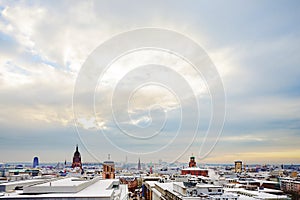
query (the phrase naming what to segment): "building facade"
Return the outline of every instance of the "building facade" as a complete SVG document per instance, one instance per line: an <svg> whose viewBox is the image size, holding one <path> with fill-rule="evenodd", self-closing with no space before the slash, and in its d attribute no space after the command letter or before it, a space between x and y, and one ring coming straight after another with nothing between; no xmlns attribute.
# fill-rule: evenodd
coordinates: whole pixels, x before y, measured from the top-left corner
<svg viewBox="0 0 300 200"><path fill-rule="evenodd" d="M290 193L297 194L300 199L300 179L299 181L295 180L281 180L281 190L285 192Z"/></svg>
<svg viewBox="0 0 300 200"><path fill-rule="evenodd" d="M208 175L208 170L206 169L202 169L197 167L196 164L195 158L193 155L191 158L190 156L189 167L187 168L185 168L181 170L181 175L188 175L203 176L207 177Z"/></svg>
<svg viewBox="0 0 300 200"><path fill-rule="evenodd" d="M102 175L103 179L114 179L115 177L115 165L113 161L105 161L103 164L103 168Z"/></svg>
<svg viewBox="0 0 300 200"><path fill-rule="evenodd" d="M235 173L242 173L242 161L238 160L236 161L235 162Z"/></svg>

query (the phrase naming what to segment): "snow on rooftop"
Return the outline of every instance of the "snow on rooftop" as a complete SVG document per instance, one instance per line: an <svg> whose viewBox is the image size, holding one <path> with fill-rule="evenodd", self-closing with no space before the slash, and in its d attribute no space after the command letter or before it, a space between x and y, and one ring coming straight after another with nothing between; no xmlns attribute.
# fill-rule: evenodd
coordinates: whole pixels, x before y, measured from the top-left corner
<svg viewBox="0 0 300 200"><path fill-rule="evenodd" d="M182 184L183 186L183 183L181 182L170 182L166 183L156 183L156 185L164 190L166 190L175 195L179 197L181 197L181 194L178 193L174 191L174 184L180 184L178 185Z"/></svg>
<svg viewBox="0 0 300 200"><path fill-rule="evenodd" d="M180 182L176 182L162 183L156 182L155 184L159 187L165 190L167 190L171 192L173 192L173 184L176 183L182 183Z"/></svg>
<svg viewBox="0 0 300 200"><path fill-rule="evenodd" d="M150 187L154 187L156 185L154 184L158 182L156 181L148 181L145 183L149 184Z"/></svg>
<svg viewBox="0 0 300 200"><path fill-rule="evenodd" d="M96 182L88 187L78 192L77 195L82 196L111 196L113 193L113 189L108 188L112 185L112 183L115 181L119 182L118 180L114 179L107 179L105 180L100 180Z"/></svg>
<svg viewBox="0 0 300 200"><path fill-rule="evenodd" d="M68 178L61 179L53 181L52 181L45 183L33 186L31 187L37 187L50 186L50 183L52 187L55 186L77 186L83 183L89 182L86 180L81 180L78 178L70 177Z"/></svg>
<svg viewBox="0 0 300 200"><path fill-rule="evenodd" d="M29 183L41 182L41 180L35 179L28 179L30 180L26 180L14 181L2 183L0 185L7 185L5 186L10 185L20 185L24 184Z"/></svg>
<svg viewBox="0 0 300 200"><path fill-rule="evenodd" d="M219 186L211 184L197 184L196 187L201 188L222 188L222 186Z"/></svg>
<svg viewBox="0 0 300 200"><path fill-rule="evenodd" d="M77 192L71 193L64 193L62 190L60 193L60 189L62 189L66 187L71 186L73 183L78 182L77 185L84 182L89 182L87 181L73 181L71 180L75 178L66 178L61 180L55 181L51 183L58 187L55 188L61 188L55 193L49 193L33 194L35 195L29 194L24 194L20 195L20 194L16 192L12 193L11 192L9 196L3 196L6 198L16 198L21 199L25 198L29 199L42 198L96 198L94 197L103 198L111 198L114 194L114 190L112 186L115 182L119 183L119 180L115 179L106 179L108 180L95 179L93 183L93 181L91 181L92 184ZM121 190L118 191L120 195L124 197L127 193L127 188L123 189L121 186ZM45 185L49 186L49 182ZM43 185L45 184L41 184L39 185Z"/></svg>
<svg viewBox="0 0 300 200"><path fill-rule="evenodd" d="M195 167L190 167L188 168L181 169L184 171L187 170L193 171L200 170L207 170L208 172L208 169L206 169Z"/></svg>
<svg viewBox="0 0 300 200"><path fill-rule="evenodd" d="M276 198L275 199L280 197L284 199L285 198L288 196L284 195L276 195L267 193L262 191L259 191L255 190L257 191L246 190L242 188L224 188L225 192L231 192L241 194L245 194L259 199L272 199ZM245 199L243 198L238 198L241 199ZM246 195L242 195L244 196Z"/></svg>

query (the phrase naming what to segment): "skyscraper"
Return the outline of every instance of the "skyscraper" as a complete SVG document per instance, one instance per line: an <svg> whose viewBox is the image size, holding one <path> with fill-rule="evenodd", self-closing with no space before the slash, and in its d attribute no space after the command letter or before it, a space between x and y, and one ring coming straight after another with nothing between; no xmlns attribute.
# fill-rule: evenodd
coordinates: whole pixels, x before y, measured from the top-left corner
<svg viewBox="0 0 300 200"><path fill-rule="evenodd" d="M39 161L38 157L34 157L33 162L33 168L37 168L35 167L39 166Z"/></svg>
<svg viewBox="0 0 300 200"><path fill-rule="evenodd" d="M138 164L138 170L141 170L141 166L140 159L139 157Z"/></svg>

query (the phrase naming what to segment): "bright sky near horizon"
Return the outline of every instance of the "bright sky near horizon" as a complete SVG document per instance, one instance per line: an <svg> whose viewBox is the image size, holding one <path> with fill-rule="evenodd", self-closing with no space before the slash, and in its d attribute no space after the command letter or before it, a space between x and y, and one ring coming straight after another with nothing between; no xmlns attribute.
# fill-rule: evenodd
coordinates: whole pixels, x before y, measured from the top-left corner
<svg viewBox="0 0 300 200"><path fill-rule="evenodd" d="M126 156L130 162L137 162L139 156L143 162L156 162L160 159L170 161L180 154L179 161L187 161L191 154L197 155L203 138L200 134L188 150L184 151L185 147L191 142L191 138L176 134L181 119L174 117L180 113L180 106L192 113L194 108L188 99L181 105L171 91L159 85L144 87L133 94L131 104L119 98L116 103L129 105L126 112L118 107L114 108L115 115L122 121L124 115L130 113L130 124L146 128L167 116L171 117L167 124L164 132L157 141L142 140L138 142L124 139L116 134L117 129L109 118L108 90L136 65L157 63L169 66L182 75L200 99L199 104L211 106L210 102L205 100L209 96L209 92L199 77L189 68L188 64L171 53L146 50L135 52L121 58L113 64L95 89L95 115L87 118L74 119L72 104L73 92L80 69L91 53L100 45L115 35L132 30L147 27L153 27L171 30L183 34L197 43L204 49L216 67L222 80L226 96L226 114L224 127L216 147L199 163L230 163L238 159L250 163L300 163L300 11L300 2L296 0L280 1L262 0L240 1L196 1L139 1L39 1L0 1L0 162L31 161L37 155L41 162L60 162L71 159L77 142L84 161L106 160L108 153L115 161L124 161ZM121 150L115 146L135 151L154 151L170 141L175 135L180 141L175 147L168 147L156 154L135 155ZM160 78L170 79L168 69L161 68ZM201 112L204 123L211 117L208 109ZM112 145L99 129L104 130L116 143ZM132 80L143 78L141 71L135 71ZM192 131L188 124L180 130L188 134ZM148 136L151 132L140 132L135 136ZM188 122L195 118L192 114L184 120ZM120 95L127 89L120 86ZM179 89L184 85L178 84ZM84 104L80 109L85 109Z"/></svg>

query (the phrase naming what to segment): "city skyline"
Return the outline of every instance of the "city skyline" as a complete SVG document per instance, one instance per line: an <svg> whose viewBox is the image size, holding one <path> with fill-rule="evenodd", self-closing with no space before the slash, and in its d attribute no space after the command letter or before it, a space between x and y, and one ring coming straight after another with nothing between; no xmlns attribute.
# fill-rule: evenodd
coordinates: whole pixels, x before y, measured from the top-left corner
<svg viewBox="0 0 300 200"><path fill-rule="evenodd" d="M182 154L178 161L185 162L192 154L199 158L199 150L211 116L210 107L214 104L209 101L210 91L184 61L167 52L157 52L150 50L135 52L116 61L100 82L95 91L95 115L80 119L73 110L74 92L81 68L96 48L116 35L133 30L152 27L174 31L186 36L203 48L217 69L225 89L226 101L226 114L222 133L216 145L208 155L200 159L196 163L231 163L235 160L242 160L246 163L300 164L300 156L299 142L300 136L300 59L300 28L298 24L300 3L296 1L250 1L218 1L207 2L201 1L176 2L170 1L141 2L95 1L62 1L60 5L52 1L0 1L0 162L31 161L36 156L43 162L58 162L71 161L75 145L78 143L83 162L106 161L108 153L114 161L123 161L127 155L130 162L137 162L140 157L142 162L173 161L177 155ZM152 123L163 120L161 109L171 118L166 125L164 135L150 144L145 140L139 142L122 139L116 134L118 130L110 116L107 102L109 90L113 84L121 82L124 74L134 71L131 66L146 64L158 63L169 66L181 73L199 99L201 120L199 132L190 148L184 150L191 142L192 129L189 125L181 127L184 134L178 136L179 143L158 153L147 153L160 148L174 137L181 119L176 117L180 110L179 106L191 113L195 110L189 99L181 103L163 88L157 86L147 87L134 97L134 103L125 111L116 106L115 113L121 120L128 111L131 120L123 126L132 125L147 128ZM165 68L160 73L161 79L175 80ZM142 71L136 71L133 77L127 84L129 85L142 76ZM144 151L148 154L132 154L119 149L121 148L131 151ZM100 131L105 131L117 144L112 144ZM138 132L136 136L150 136L151 132ZM85 110L86 101L83 97L80 109ZM117 105L128 102L120 98L116 100ZM188 122L193 120L194 114L184 119ZM127 89L120 87L122 93ZM184 86L177 84L178 89ZM135 105L136 110L130 108Z"/></svg>

